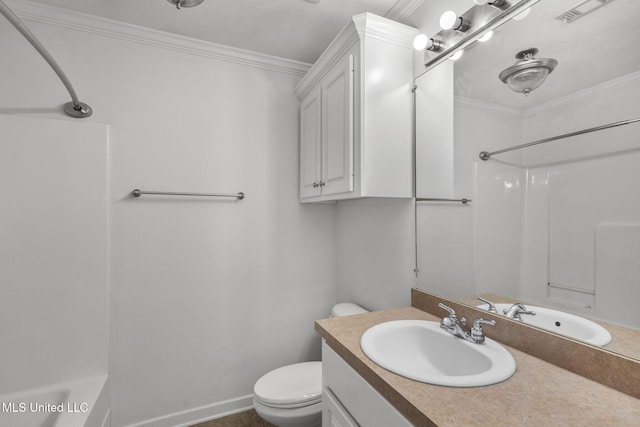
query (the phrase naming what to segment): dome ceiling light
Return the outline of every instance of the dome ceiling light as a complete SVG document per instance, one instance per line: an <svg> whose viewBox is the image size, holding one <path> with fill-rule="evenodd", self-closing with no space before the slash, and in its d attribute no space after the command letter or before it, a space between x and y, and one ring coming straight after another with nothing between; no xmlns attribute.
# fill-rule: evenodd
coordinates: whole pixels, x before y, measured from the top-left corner
<svg viewBox="0 0 640 427"><path fill-rule="evenodd" d="M172 4L176 5L176 9L180 9L183 7L187 8L196 6L202 3L205 0L166 0Z"/></svg>
<svg viewBox="0 0 640 427"><path fill-rule="evenodd" d="M502 71L498 76L501 81L509 86L514 92L523 93L528 96L530 92L536 89L542 85L550 73L554 70L558 63L556 60L547 58L536 59L534 56L538 53L538 48L532 48L518 52L515 57L520 61Z"/></svg>

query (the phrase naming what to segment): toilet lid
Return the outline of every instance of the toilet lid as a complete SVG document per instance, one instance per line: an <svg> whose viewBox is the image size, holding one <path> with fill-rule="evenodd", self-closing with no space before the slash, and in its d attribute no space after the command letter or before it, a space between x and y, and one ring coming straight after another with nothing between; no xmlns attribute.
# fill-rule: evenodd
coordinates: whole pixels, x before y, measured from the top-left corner
<svg viewBox="0 0 640 427"><path fill-rule="evenodd" d="M322 363L317 361L315 362L307 362L290 365L276 369L262 376L256 383L254 387L254 392L255 396L259 401L268 406L283 407L294 407L307 406L321 401L322 397Z"/></svg>

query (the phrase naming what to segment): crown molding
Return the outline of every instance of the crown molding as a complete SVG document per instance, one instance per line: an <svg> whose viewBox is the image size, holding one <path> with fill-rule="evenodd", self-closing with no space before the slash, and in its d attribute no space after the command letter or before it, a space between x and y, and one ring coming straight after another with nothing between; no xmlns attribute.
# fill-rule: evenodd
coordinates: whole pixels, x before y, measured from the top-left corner
<svg viewBox="0 0 640 427"><path fill-rule="evenodd" d="M417 8L421 6L424 2L424 0L398 0L392 7L385 15L386 18L393 20L402 22L414 13Z"/></svg>
<svg viewBox="0 0 640 427"><path fill-rule="evenodd" d="M135 25L29 1L6 1L8 5L18 17L25 21L37 22L58 27L131 42L203 57L225 61L268 70L302 76L306 74L310 68L310 64L209 42Z"/></svg>
<svg viewBox="0 0 640 427"><path fill-rule="evenodd" d="M630 86L636 84L640 81L640 71L634 72L606 82L598 84L576 92L527 109L523 111L523 118L529 118L547 112L547 111L557 109L567 105L579 102L586 97L591 97L594 93L598 93L622 87Z"/></svg>
<svg viewBox="0 0 640 427"><path fill-rule="evenodd" d="M418 30L412 27L366 12L353 16L328 46L298 85L295 90L299 99L303 99L311 90L349 49L355 44L366 38L374 38L412 50L412 41ZM365 55L361 51L359 55Z"/></svg>
<svg viewBox="0 0 640 427"><path fill-rule="evenodd" d="M364 13L357 15L352 18L357 31L361 38L374 38L412 50L413 48L413 40L418 32L416 28L405 25L398 22L369 13Z"/></svg>
<svg viewBox="0 0 640 427"><path fill-rule="evenodd" d="M456 95L454 98L455 104L466 106L478 110L489 112L520 119L522 118L522 111L519 109L505 106L475 99Z"/></svg>

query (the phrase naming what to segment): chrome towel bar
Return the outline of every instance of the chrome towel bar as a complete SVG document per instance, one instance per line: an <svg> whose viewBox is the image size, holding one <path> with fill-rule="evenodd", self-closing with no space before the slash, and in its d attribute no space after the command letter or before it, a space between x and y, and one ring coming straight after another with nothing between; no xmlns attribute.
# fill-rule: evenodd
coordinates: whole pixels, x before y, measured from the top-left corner
<svg viewBox="0 0 640 427"><path fill-rule="evenodd" d="M465 198L459 199L437 198L416 198L416 202L423 202L421 201L430 202L456 202L464 204L468 204L473 200Z"/></svg>
<svg viewBox="0 0 640 427"><path fill-rule="evenodd" d="M130 193L134 197L139 197L143 195L159 195L178 196L215 197L219 197L236 198L242 200L245 196L244 192L240 192L236 194L208 193L201 193L179 192L170 192L148 191L144 191L139 189L135 189Z"/></svg>
<svg viewBox="0 0 640 427"><path fill-rule="evenodd" d="M573 132L568 133L553 137L543 139L492 152L482 151L478 156L484 161L489 160L493 155L507 152L532 146L544 143L579 135L602 130L634 123L640 121L640 117L635 119L625 120L595 127Z"/></svg>

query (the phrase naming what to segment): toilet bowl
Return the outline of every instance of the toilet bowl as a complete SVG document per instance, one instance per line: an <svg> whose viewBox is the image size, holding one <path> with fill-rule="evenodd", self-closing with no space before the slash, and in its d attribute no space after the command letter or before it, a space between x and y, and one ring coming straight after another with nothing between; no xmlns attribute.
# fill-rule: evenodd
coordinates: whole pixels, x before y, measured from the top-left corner
<svg viewBox="0 0 640 427"><path fill-rule="evenodd" d="M322 364L318 361L312 361L288 365L271 371L261 377L255 384L253 404L256 411L264 420L279 427L320 427L322 418ZM334 306L331 313L332 317L344 316L354 314L366 313L368 311L357 305L350 303L341 303Z"/></svg>

